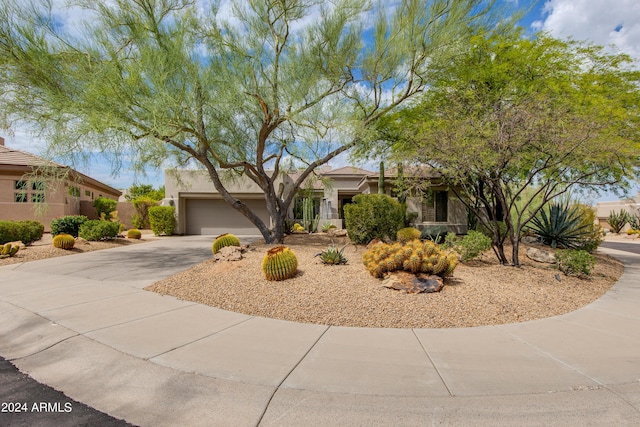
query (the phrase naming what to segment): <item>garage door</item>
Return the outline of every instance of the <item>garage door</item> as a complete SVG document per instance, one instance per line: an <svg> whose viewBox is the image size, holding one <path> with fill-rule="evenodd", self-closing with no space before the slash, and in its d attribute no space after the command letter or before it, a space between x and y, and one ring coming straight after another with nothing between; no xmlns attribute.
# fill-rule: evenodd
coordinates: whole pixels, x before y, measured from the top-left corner
<svg viewBox="0 0 640 427"><path fill-rule="evenodd" d="M202 199L185 199L185 206L186 213L185 218L186 233L192 235L219 235L224 233L243 234L260 234L257 228L245 217L229 205L224 200ZM257 199L244 201L265 223L269 228L269 215L265 205L265 201Z"/></svg>

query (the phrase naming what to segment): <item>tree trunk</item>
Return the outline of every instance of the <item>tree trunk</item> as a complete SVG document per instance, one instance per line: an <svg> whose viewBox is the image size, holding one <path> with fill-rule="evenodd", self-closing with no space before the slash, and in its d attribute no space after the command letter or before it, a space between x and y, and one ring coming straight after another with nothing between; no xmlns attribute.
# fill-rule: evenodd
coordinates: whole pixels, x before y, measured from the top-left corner
<svg viewBox="0 0 640 427"><path fill-rule="evenodd" d="M504 247L503 243L494 241L492 245L492 247L501 265L508 265L509 263L504 251Z"/></svg>
<svg viewBox="0 0 640 427"><path fill-rule="evenodd" d="M512 265L515 266L519 266L519 241L518 237L519 233L515 234L514 232L514 236L511 237L512 249Z"/></svg>

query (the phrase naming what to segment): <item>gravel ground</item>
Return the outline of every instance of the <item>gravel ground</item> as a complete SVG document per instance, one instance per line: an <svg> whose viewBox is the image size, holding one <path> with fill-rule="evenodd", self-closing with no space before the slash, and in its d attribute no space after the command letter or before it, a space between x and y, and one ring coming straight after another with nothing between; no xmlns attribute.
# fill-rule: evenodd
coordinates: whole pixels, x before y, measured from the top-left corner
<svg viewBox="0 0 640 427"><path fill-rule="evenodd" d="M284 242L298 256L299 272L296 277L282 282L268 282L261 271L261 262L267 250L275 245L253 244L243 260L234 262L219 262L208 260L146 288L148 290L245 314L307 323L359 327L408 328L438 328L467 327L520 322L568 313L589 304L598 298L614 284L623 272L622 263L603 254L596 254L597 266L589 279L566 276L548 265L535 262L525 257L526 245L521 246L520 268L499 265L491 250L476 260L458 266L452 277L445 280L445 286L441 292L430 294L407 294L383 287L380 279L372 278L360 260L366 248L348 243L345 239L335 242L338 247L346 244L345 254L349 260L347 265L325 266L314 256L330 244L329 237L320 235L292 235Z"/></svg>

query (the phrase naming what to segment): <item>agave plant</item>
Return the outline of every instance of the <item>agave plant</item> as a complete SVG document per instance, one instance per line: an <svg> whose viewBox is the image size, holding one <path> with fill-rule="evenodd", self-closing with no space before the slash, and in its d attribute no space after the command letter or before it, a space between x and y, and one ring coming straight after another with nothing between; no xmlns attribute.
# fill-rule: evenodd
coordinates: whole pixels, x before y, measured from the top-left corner
<svg viewBox="0 0 640 427"><path fill-rule="evenodd" d="M590 233L590 224L583 223L580 210L568 205L566 202L550 202L547 209L543 208L536 217L533 218L529 227L538 235L542 243L555 247L574 249L578 247L583 239L587 237Z"/></svg>
<svg viewBox="0 0 640 427"><path fill-rule="evenodd" d="M319 256L323 264L332 265L346 264L348 261L343 252L344 252L345 246L343 246L339 251L335 246L331 246L315 256Z"/></svg>

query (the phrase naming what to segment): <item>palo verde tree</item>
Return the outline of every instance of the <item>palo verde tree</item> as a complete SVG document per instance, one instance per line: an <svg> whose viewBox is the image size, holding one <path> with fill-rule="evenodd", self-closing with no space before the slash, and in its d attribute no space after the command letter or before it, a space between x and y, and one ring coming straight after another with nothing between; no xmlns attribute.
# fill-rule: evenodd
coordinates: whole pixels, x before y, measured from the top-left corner
<svg viewBox="0 0 640 427"><path fill-rule="evenodd" d="M220 196L254 224L268 242L280 242L284 237L285 218L298 188L317 168L358 144L374 123L426 87L428 66L446 59L450 51L460 49L479 23L488 19L493 0L404 0L388 7L382 2L375 13L366 0L272 0L208 2L191 0L77 0L73 10L56 13L48 0L4 0L0 6L0 84L5 124L25 123L42 132L57 158L95 151L111 155L116 166L127 160L141 170L150 165L197 166L206 170ZM224 186L228 175L240 174L254 181L264 193L266 206L274 224L272 229ZM293 183L281 180L286 159L306 166ZM78 17L70 26L61 19L62 15Z"/></svg>
<svg viewBox="0 0 640 427"><path fill-rule="evenodd" d="M512 244L511 265L518 265L519 240L523 227L551 200L573 189L623 187L638 174L640 150L640 92L638 88L639 73L629 68L631 61L627 56L607 53L600 47L572 41L560 41L541 33L529 39L517 32L475 36L468 51L445 67L436 69L432 84L417 103L380 123L381 139L393 142L398 157L413 159L433 167L492 235L493 249L502 264L510 263L504 251L505 240Z"/></svg>

